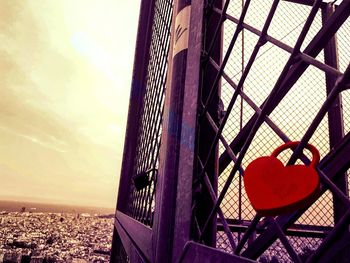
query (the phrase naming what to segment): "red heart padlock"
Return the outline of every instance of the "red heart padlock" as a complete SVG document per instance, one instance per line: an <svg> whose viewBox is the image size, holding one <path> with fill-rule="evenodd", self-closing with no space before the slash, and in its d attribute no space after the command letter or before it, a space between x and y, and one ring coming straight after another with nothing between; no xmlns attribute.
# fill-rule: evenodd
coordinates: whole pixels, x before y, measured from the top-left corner
<svg viewBox="0 0 350 263"><path fill-rule="evenodd" d="M289 142L280 146L269 156L260 157L250 163L246 168L244 178L245 189L249 199L254 209L262 216L276 216L282 214L291 212L303 208L314 201L320 188L319 177L315 169L320 159L319 151L313 145L309 144L305 147L312 153L312 160L309 166L301 165L292 165L284 166L282 162L276 158L284 149L295 149L300 142L295 142Z"/></svg>

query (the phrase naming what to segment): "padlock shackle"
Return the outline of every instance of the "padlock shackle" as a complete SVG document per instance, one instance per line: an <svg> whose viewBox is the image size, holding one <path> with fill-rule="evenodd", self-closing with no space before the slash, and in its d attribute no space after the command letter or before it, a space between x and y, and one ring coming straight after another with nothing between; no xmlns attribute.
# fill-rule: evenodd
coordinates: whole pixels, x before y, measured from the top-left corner
<svg viewBox="0 0 350 263"><path fill-rule="evenodd" d="M272 153L271 156L276 157L283 151L287 149L291 149L294 150L300 143L300 141L292 141L284 144L275 149ZM307 149L312 153L312 158L311 162L309 166L315 168L318 164L320 160L320 154L316 147L310 144L308 144L304 147Z"/></svg>

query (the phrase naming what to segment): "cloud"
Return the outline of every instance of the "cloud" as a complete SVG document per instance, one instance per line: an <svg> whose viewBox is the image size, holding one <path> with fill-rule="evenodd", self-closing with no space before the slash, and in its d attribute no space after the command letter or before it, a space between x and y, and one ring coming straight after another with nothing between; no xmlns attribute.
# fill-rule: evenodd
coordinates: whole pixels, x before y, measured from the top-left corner
<svg viewBox="0 0 350 263"><path fill-rule="evenodd" d="M51 97L41 91L40 83L37 81L35 72L43 61L48 60L52 60L50 72L55 71L56 78L63 75L67 81L74 70L69 67L70 64L68 59L51 49L44 37L48 34L38 23L33 14L27 1L5 0L1 2L0 14L2 17L0 24L0 34L2 41L0 45L0 86L1 90L0 103L0 125L3 131L9 132L16 136L20 136L29 140L43 147L48 147L54 150L65 151L63 147L76 142L76 135L63 118L49 108ZM54 76L50 76L52 84L56 83ZM49 86L45 89L53 90Z"/></svg>
<svg viewBox="0 0 350 263"><path fill-rule="evenodd" d="M18 196L22 195L68 202L74 200L85 204L93 201L114 206L115 194L123 147L124 133L130 83L134 43L132 38L136 28L137 13L133 14L135 19L132 30L118 27L120 20L116 14L117 10L131 10L131 4L124 5L117 1L106 1L105 5L92 1L88 1L2 0L0 4L0 135L0 181L6 181L4 194ZM74 32L80 32L75 38L75 46L71 42ZM132 16L128 13L127 17L129 22ZM128 34L116 33L122 30Z"/></svg>

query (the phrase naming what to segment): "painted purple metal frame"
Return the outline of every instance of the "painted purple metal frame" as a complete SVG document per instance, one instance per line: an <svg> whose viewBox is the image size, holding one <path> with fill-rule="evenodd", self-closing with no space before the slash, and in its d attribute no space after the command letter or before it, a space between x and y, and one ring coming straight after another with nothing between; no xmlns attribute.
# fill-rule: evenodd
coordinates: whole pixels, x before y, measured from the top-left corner
<svg viewBox="0 0 350 263"><path fill-rule="evenodd" d="M140 75L140 87L133 84L131 94L126 140L115 224L114 234L119 236L130 260L134 262L175 262L180 256L186 243L190 238L193 166L194 158L194 146L195 142L200 58L201 54L203 2L198 0L192 2L191 16L189 32L189 45L188 49L177 54L174 60L169 54L169 61L173 61L167 69L173 74L168 83L165 101L164 121L162 127L162 143L159 164L153 226L150 228L127 215L127 206L130 197L127 189L131 183L131 177L136 147L137 130L134 124L140 117L141 106L147 67L147 57L150 40L155 1L149 1L143 0L141 10L138 38L135 58L134 77ZM191 4L191 1L177 1L174 16L184 7ZM116 256L112 252L111 262L116 262ZM148 32L146 36L146 45L144 42L144 32ZM117 251L115 243L111 251ZM183 112L183 108L191 109Z"/></svg>
<svg viewBox="0 0 350 263"><path fill-rule="evenodd" d="M140 115L144 93L145 93L148 62L150 45L152 32L150 30L154 13L154 0L146 0L141 2L140 10L138 35L136 44L133 73L132 78L130 98L129 109L126 133L121 174L119 185L117 208L120 211L126 211L128 202L129 192L129 187L131 184L131 179L130 175L134 166L134 161L135 159L138 128L135 124L139 123Z"/></svg>
<svg viewBox="0 0 350 263"><path fill-rule="evenodd" d="M276 240L280 240L293 262L303 262L289 241L288 236L302 236L324 238L322 243L307 262L329 261L337 253L344 253L343 259L347 256L350 239L348 228L350 221L350 203L347 193L346 173L350 166L350 134L344 135L340 93L349 87L350 77L350 66L343 74L338 68L335 34L350 14L350 0L345 0L336 8L319 0L287 0L296 4L313 6L294 48L268 35L268 30L280 0L274 0L261 31L246 23L245 17L250 5L250 0L246 0L239 19L227 14L230 1L179 0L175 1L172 21L174 26L176 15L187 6L191 6L188 49L184 49L173 57L170 51L168 59L168 75L162 124L157 131L162 131L159 161L155 182L155 206L152 212L153 221L144 221L142 217L132 218L128 210L131 200L132 179L134 175L138 143L146 143L138 140L139 129L137 125L141 119L147 80L152 38L161 43L163 34L158 27L152 32L155 14L168 0L142 0L127 128L114 231L111 262L202 262L252 262L264 253ZM324 117L328 112L331 150L317 168L322 182L322 193L329 189L334 195L335 228L299 229L294 223L306 210L297 211L291 214L265 220L263 225L259 215L243 226L241 219L226 218L220 206L238 170L240 177L245 173L241 163L258 129L265 122L284 141L289 141L288 137L268 116L278 105L309 66L313 66L325 72L328 98L311 124L289 162L294 163L298 158L308 164L308 158L302 154L302 150ZM269 42L291 54L270 95L259 108L242 89L262 46ZM238 37L245 29L259 37L259 39L237 84L225 73L225 68ZM238 95L254 109L255 113L234 139L229 143L222 133ZM223 118L219 119L217 115L221 83L224 79L234 90ZM323 26L303 52L300 48L319 9L322 10ZM237 27L226 52L222 55L222 26L226 20L236 23ZM217 231L224 231L232 253L227 253L215 248ZM219 195L217 189L218 175L224 171L232 161L234 166ZM155 127L157 120L147 115L147 127ZM217 152L219 142L224 146L224 152L218 159ZM325 64L315 58L324 49ZM145 196L136 195L142 204L148 203ZM244 233L237 243L233 232ZM119 255L119 251L126 251L128 259ZM146 145L150 150L153 145ZM158 103L163 100L155 98Z"/></svg>
<svg viewBox="0 0 350 263"><path fill-rule="evenodd" d="M181 263L214 263L212 262L219 263L251 263L255 261L244 258L226 253L220 250L190 241L186 245L184 249L183 253L178 262Z"/></svg>

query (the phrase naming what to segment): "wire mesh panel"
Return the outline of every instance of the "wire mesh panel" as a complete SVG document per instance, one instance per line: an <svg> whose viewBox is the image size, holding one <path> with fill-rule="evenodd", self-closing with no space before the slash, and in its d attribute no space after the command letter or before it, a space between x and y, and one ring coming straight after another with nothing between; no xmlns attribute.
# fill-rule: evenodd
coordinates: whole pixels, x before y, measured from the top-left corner
<svg viewBox="0 0 350 263"><path fill-rule="evenodd" d="M199 115L199 129L202 134L207 121L214 133L207 143L212 146L204 157L202 152L198 153L198 179L205 190L211 191L212 208L203 223L202 215L194 218L195 239L209 245L206 238L213 225L217 226L216 247L222 250L266 262L302 262L316 259L327 253L325 247L339 229L348 225L349 203L346 171L349 167L350 155L343 156L347 161L336 169L330 170L331 157L336 156L339 145L347 145L347 134L350 128L349 104L350 100L349 83L350 40L349 15L350 1L327 3L320 1L283 1L253 0L231 1L226 0L220 5L221 1L208 1L206 8L204 44L209 37L211 45L203 45L202 75L215 74L214 80L203 82L201 88L201 107ZM316 146L321 156L321 163L318 170L322 183L322 192L313 204L300 211L274 218L261 218L252 207L247 197L242 177L248 164L258 157L270 155L278 146L289 141L302 141L297 151L285 151L278 158L286 164L308 164L312 157L307 151L300 155L307 142ZM209 160L217 149L219 162L217 182L214 166ZM215 43L223 48L220 61L214 59ZM218 94L219 98L218 106L213 102ZM201 201L195 196L195 205ZM199 150L203 142L199 139ZM345 258L339 258L341 263Z"/></svg>
<svg viewBox="0 0 350 263"><path fill-rule="evenodd" d="M113 241L111 252L111 262L153 262L154 253L153 244L151 238L159 233L155 217L156 201L156 187L158 179L160 158L160 150L164 107L165 103L165 88L167 79L173 11L173 0L141 0L140 5L140 13L135 51L128 116L121 173L119 183L119 188L116 213L115 214Z"/></svg>
<svg viewBox="0 0 350 263"><path fill-rule="evenodd" d="M349 38L350 26L350 20L348 19L341 27L337 33L338 50L339 54L339 68L344 71L347 66L347 64L350 59L350 52L346 51L348 50L350 37ZM350 130L350 91L348 90L342 93L343 110L343 114L344 124L345 133L348 133Z"/></svg>
<svg viewBox="0 0 350 263"><path fill-rule="evenodd" d="M137 126L138 130L137 146L134 170L132 175L133 179L132 189L130 199L128 214L139 221L147 225L152 226L154 206L155 185L157 176L162 120L164 104L164 95L167 71L168 55L170 43L170 30L172 15L172 1L168 0L157 0L155 3L155 10L152 29L152 38L150 48L150 54L147 71L146 88L143 98L140 122Z"/></svg>
<svg viewBox="0 0 350 263"><path fill-rule="evenodd" d="M213 259L231 258L248 262L243 257L265 262L312 262L337 260L342 262L350 257L350 233L348 228L350 221L350 206L348 185L350 162L350 101L349 30L350 0L330 2L319 0L236 0L176 1L175 8L170 0L141 1L152 7L143 20L148 26L144 33L149 35L146 48L141 50L142 43L138 42L140 56L135 66L142 71L142 87L138 93L135 113L129 110L127 140L131 147L124 153L122 179L115 224L115 237L120 239L123 245L115 244L113 255L123 261L168 262L188 262L195 258L207 262ZM314 155L304 150L309 142L319 150L322 161L314 167L321 181L319 191L314 193L314 199L292 211L274 216L263 216L255 211L248 198L244 181L245 172L249 164L258 157L271 155L272 151L282 144L291 141L299 141L295 148L284 151L277 157L286 165L309 165ZM174 33L171 38L172 13L175 9ZM173 39L173 54L169 56L170 38ZM167 70L171 75L167 82ZM127 205L121 207L123 200Z"/></svg>

